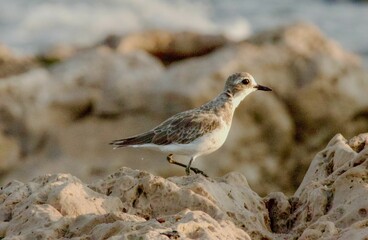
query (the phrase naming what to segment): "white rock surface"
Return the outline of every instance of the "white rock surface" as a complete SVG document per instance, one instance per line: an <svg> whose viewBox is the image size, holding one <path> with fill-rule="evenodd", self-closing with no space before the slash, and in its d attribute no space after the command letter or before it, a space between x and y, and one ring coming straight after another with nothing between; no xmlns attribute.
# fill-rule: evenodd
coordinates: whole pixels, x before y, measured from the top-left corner
<svg viewBox="0 0 368 240"><path fill-rule="evenodd" d="M51 239L62 238L87 239L249 239L361 239L368 234L367 214L368 198L367 186L368 166L368 133L358 136L348 141L339 134L332 139L325 149L317 154L303 182L293 196L289 198L281 193L271 193L263 199L252 191L243 175L235 172L216 179L206 178L201 175L165 178L155 176L146 172L124 168L105 178L88 185L69 174L57 174L40 176L27 183L22 183L14 180L0 189L0 237L7 239Z"/></svg>
<svg viewBox="0 0 368 240"><path fill-rule="evenodd" d="M276 223L271 227L274 231L282 233L288 233L301 238L298 239L363 239L360 237L368 235L367 215L368 197L367 179L368 173L368 134L366 133L353 138L348 142L341 134L337 134L329 143L326 148L318 153L312 162L310 167L303 181L292 198L288 198L271 194L267 197L268 209L272 213L270 216L271 222Z"/></svg>

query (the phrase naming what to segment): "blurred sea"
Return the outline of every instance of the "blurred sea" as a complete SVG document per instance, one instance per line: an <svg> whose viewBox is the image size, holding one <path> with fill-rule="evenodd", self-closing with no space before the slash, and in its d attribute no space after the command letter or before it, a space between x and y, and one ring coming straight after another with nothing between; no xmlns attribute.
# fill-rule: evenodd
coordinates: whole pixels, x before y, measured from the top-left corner
<svg viewBox="0 0 368 240"><path fill-rule="evenodd" d="M54 45L67 44L82 46L93 44L103 39L110 34L118 34L145 29L160 28L175 30L193 30L205 33L223 33L232 39L239 40L259 31L277 26L299 21L307 21L315 24L328 36L339 42L345 48L364 57L367 66L368 60L368 4L357 3L348 1L288 0L234 0L230 1L214 0L204 0L200 1L184 0L77 0L0 0L0 42L10 47L18 54L33 54L45 51Z"/></svg>

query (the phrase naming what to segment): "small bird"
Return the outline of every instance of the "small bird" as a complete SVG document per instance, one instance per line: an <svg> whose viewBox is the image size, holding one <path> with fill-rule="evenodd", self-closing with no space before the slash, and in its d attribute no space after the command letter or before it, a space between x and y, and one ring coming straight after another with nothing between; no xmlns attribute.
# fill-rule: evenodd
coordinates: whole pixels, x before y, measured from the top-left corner
<svg viewBox="0 0 368 240"><path fill-rule="evenodd" d="M248 73L242 72L240 73L235 73L229 76L225 84L224 90L216 97L212 100L197 108L179 113L171 117L156 127L147 132L127 138L112 141L110 144L114 146L114 149L124 147L139 147L157 150L168 153L167 160L169 163L178 165L185 168L186 175L189 175L191 170L195 173L207 176L204 172L196 168L190 167L197 157L211 153L218 149L222 146L226 139L230 129L234 112L242 100L249 94L257 90L268 91L272 91L270 88L257 84L253 77ZM188 165L173 160L173 154L188 156L190 157Z"/></svg>

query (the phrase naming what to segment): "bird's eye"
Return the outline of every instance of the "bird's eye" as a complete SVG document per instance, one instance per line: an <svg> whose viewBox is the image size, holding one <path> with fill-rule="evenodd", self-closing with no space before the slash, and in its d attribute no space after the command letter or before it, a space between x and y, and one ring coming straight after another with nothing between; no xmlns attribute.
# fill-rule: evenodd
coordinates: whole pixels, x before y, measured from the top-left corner
<svg viewBox="0 0 368 240"><path fill-rule="evenodd" d="M249 84L250 80L249 82L249 79L243 79L242 82L242 84L246 85Z"/></svg>

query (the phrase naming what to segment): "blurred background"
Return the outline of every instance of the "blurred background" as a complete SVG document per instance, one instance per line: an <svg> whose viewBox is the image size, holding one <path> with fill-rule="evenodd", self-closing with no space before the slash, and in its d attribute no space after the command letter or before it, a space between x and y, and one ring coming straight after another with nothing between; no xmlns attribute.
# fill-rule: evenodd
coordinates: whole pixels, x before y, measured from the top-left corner
<svg viewBox="0 0 368 240"><path fill-rule="evenodd" d="M159 0L143 1L105 0L66 0L62 1L26 0L0 0L0 185L12 179L27 181L41 174L61 172L71 173L84 181L92 181L113 172L123 166L148 171L165 177L185 174L183 169L166 163L166 154L140 149L126 149L112 150L108 143L112 140L136 134L148 130L175 113L198 106L213 98L221 91L227 76L235 72L248 71L262 84L275 89L272 93L256 92L239 106L227 142L217 152L197 160L194 165L214 177L233 171L244 173L253 189L262 194L272 191L282 191L291 195L301 181L313 157L324 148L335 134L342 133L347 139L368 130L368 1L294 1L290 0L234 1L209 0L205 1ZM186 164L189 159L177 157Z"/></svg>

